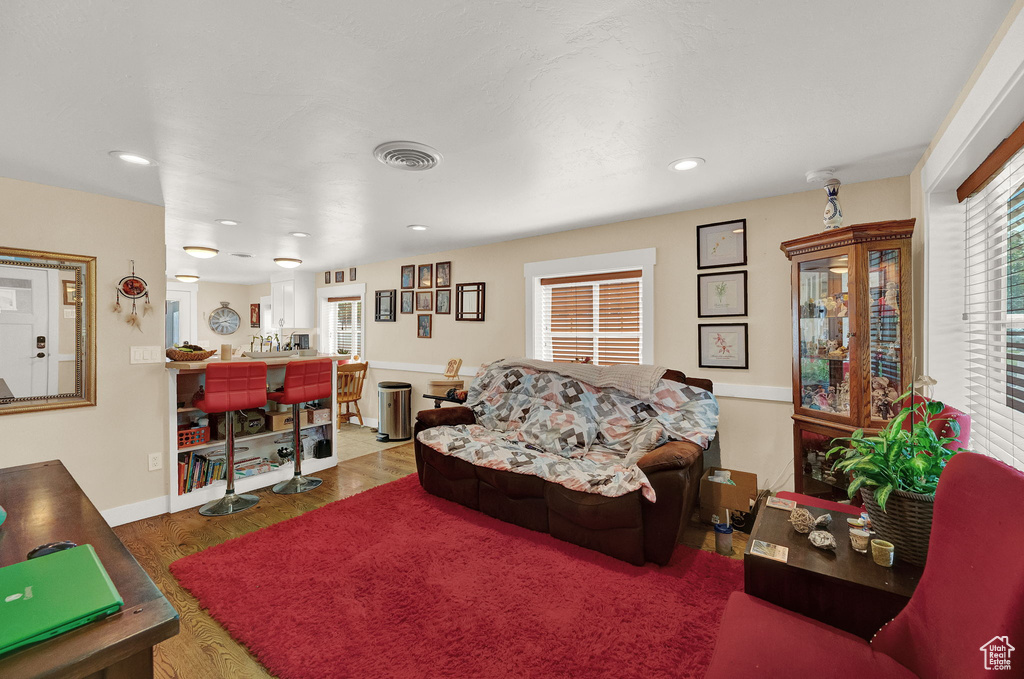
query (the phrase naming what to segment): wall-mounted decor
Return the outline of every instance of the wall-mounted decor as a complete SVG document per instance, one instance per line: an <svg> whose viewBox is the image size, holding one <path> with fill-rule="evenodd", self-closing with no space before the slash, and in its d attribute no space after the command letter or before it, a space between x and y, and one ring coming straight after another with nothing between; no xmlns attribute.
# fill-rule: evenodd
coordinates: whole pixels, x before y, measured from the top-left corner
<svg viewBox="0 0 1024 679"><path fill-rule="evenodd" d="M406 314L410 314L414 313L414 291L406 290L401 291L401 313Z"/></svg>
<svg viewBox="0 0 1024 679"><path fill-rule="evenodd" d="M381 290L375 291L375 321L382 322L392 322L396 321L396 290Z"/></svg>
<svg viewBox="0 0 1024 679"><path fill-rule="evenodd" d="M463 284L457 284L455 294L456 298L455 321L485 321L485 283L481 282Z"/></svg>
<svg viewBox="0 0 1024 679"><path fill-rule="evenodd" d="M344 270L334 271L334 283L343 283L345 280L345 274Z"/></svg>
<svg viewBox="0 0 1024 679"><path fill-rule="evenodd" d="M250 328L261 328L260 317L260 303L254 303L250 305Z"/></svg>
<svg viewBox="0 0 1024 679"><path fill-rule="evenodd" d="M137 299L144 298L143 316L148 315L152 310L148 292L148 286L145 280L135 274L134 260L131 260L131 274L122 278L118 284L113 311L121 314L120 296L132 300L132 308L126 319L127 324L141 330L141 322L137 310Z"/></svg>
<svg viewBox="0 0 1024 679"><path fill-rule="evenodd" d="M63 299L65 305L75 305L77 300L76 291L76 282L72 280L62 281L63 285Z"/></svg>
<svg viewBox="0 0 1024 679"><path fill-rule="evenodd" d="M440 289L436 291L435 313L440 314L451 314L451 289Z"/></svg>
<svg viewBox="0 0 1024 679"><path fill-rule="evenodd" d="M325 285L330 284L332 280L332 276L330 271L328 271L324 273L324 281Z"/></svg>
<svg viewBox="0 0 1024 679"><path fill-rule="evenodd" d="M356 277L357 271L355 267L351 267L349 270L349 280L350 282L354 282L356 281Z"/></svg>
<svg viewBox="0 0 1024 679"><path fill-rule="evenodd" d="M698 269L705 269L744 265L747 263L746 244L746 219L697 226L697 249Z"/></svg>
<svg viewBox="0 0 1024 679"><path fill-rule="evenodd" d="M208 317L208 324L211 330L220 335L226 335L233 334L240 326L240 317L238 313L229 307L230 302L222 301L221 306L210 313Z"/></svg>
<svg viewBox="0 0 1024 679"><path fill-rule="evenodd" d="M698 317L737 316L747 316L747 271L737 271L733 272L710 274L698 274Z"/></svg>
<svg viewBox="0 0 1024 679"><path fill-rule="evenodd" d="M433 285L433 264L426 264L424 265L419 265L418 270L418 288L431 288Z"/></svg>
<svg viewBox="0 0 1024 679"><path fill-rule="evenodd" d="M417 338L432 338L432 316L429 314L421 314L417 316Z"/></svg>
<svg viewBox="0 0 1024 679"><path fill-rule="evenodd" d="M448 261L436 263L435 274L435 287L442 288L450 287L451 283L451 262Z"/></svg>
<svg viewBox="0 0 1024 679"><path fill-rule="evenodd" d="M433 307L433 293L430 291L418 291L416 294L416 311L431 311Z"/></svg>
<svg viewBox="0 0 1024 679"><path fill-rule="evenodd" d="M411 289L416 287L416 269L415 265L406 265L401 267L401 289Z"/></svg>
<svg viewBox="0 0 1024 679"><path fill-rule="evenodd" d="M706 368L720 368L747 369L749 362L748 337L748 326L745 322L735 324L698 324L699 342L699 367Z"/></svg>

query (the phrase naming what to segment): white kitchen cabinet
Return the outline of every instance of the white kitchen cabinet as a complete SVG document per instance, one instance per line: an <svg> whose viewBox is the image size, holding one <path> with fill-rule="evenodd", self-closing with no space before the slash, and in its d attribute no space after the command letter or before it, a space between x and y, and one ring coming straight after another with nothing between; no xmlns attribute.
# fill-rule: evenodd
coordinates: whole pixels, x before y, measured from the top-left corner
<svg viewBox="0 0 1024 679"><path fill-rule="evenodd" d="M271 281L271 299L272 325L275 330L282 328L313 328L315 321L315 273L289 272L275 275Z"/></svg>

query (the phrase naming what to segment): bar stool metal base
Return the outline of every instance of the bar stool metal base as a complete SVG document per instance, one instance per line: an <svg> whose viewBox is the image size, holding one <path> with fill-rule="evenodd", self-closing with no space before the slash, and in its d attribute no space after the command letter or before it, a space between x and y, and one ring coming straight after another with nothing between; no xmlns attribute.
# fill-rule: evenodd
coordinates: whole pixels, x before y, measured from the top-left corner
<svg viewBox="0 0 1024 679"><path fill-rule="evenodd" d="M274 485L272 491L278 494L295 494L309 491L321 485L323 480L314 477L294 476L292 478Z"/></svg>
<svg viewBox="0 0 1024 679"><path fill-rule="evenodd" d="M259 500L258 496L245 494L241 495L232 492L219 499L208 503L202 506L199 511L200 514L206 516L223 516L239 512L249 508L257 504Z"/></svg>

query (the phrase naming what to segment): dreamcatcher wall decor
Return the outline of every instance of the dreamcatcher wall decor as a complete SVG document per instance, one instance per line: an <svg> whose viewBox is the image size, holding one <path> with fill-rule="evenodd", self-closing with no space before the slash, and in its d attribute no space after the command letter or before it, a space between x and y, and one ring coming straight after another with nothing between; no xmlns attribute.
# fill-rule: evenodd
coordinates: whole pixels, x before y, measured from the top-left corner
<svg viewBox="0 0 1024 679"><path fill-rule="evenodd" d="M153 311L149 296L148 286L145 280L135 274L134 260L131 260L131 274L121 279L116 289L113 311L121 314L122 308L120 300L122 296L132 301L131 311L126 318L126 324L141 330L141 321L137 311L137 300L141 298L145 299L142 312L143 318Z"/></svg>

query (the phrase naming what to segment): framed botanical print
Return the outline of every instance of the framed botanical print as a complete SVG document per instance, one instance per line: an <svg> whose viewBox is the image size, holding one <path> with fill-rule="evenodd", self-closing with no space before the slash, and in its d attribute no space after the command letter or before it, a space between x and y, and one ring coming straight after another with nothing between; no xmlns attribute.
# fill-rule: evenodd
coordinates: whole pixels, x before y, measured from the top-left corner
<svg viewBox="0 0 1024 679"><path fill-rule="evenodd" d="M355 267L353 267L349 269L349 281L351 282L355 282L356 280L356 271L357 271Z"/></svg>
<svg viewBox="0 0 1024 679"><path fill-rule="evenodd" d="M433 293L430 291L416 291L416 311L432 311L433 305Z"/></svg>
<svg viewBox="0 0 1024 679"><path fill-rule="evenodd" d="M746 242L746 219L740 219L727 222L721 222L697 226L697 269L705 269L747 265Z"/></svg>
<svg viewBox="0 0 1024 679"><path fill-rule="evenodd" d="M418 288L429 288L433 287L433 264L418 265Z"/></svg>
<svg viewBox="0 0 1024 679"><path fill-rule="evenodd" d="M334 283L343 283L345 280L345 273L342 269L341 271L334 271Z"/></svg>
<svg viewBox="0 0 1024 679"><path fill-rule="evenodd" d="M457 284L455 290L456 301L455 321L485 321L485 283L481 282Z"/></svg>
<svg viewBox="0 0 1024 679"><path fill-rule="evenodd" d="M737 316L747 316L747 271L741 271L731 272L710 274L698 274L698 317Z"/></svg>
<svg viewBox="0 0 1024 679"><path fill-rule="evenodd" d="M438 314L451 314L451 289L436 289L435 312Z"/></svg>
<svg viewBox="0 0 1024 679"><path fill-rule="evenodd" d="M417 338L432 338L432 316L429 314L421 314L417 316Z"/></svg>
<svg viewBox="0 0 1024 679"><path fill-rule="evenodd" d="M414 313L414 298L415 292L410 290L403 290L401 293L401 308L400 312L403 314L410 314Z"/></svg>
<svg viewBox="0 0 1024 679"><path fill-rule="evenodd" d="M720 368L747 369L749 365L748 334L748 326L745 322L735 324L698 324L699 342L699 367L706 368Z"/></svg>
<svg viewBox="0 0 1024 679"><path fill-rule="evenodd" d="M401 267L401 289L411 289L416 287L416 269L415 265L406 265Z"/></svg>
<svg viewBox="0 0 1024 679"><path fill-rule="evenodd" d="M436 263L435 274L435 287L442 288L450 287L451 283L451 262L448 261Z"/></svg>
<svg viewBox="0 0 1024 679"><path fill-rule="evenodd" d="M375 321L382 322L392 322L396 321L396 311L395 307L396 297L396 290L379 290L375 292Z"/></svg>
<svg viewBox="0 0 1024 679"><path fill-rule="evenodd" d="M261 328L261 309L259 303L250 304L250 328Z"/></svg>
<svg viewBox="0 0 1024 679"><path fill-rule="evenodd" d="M324 275L324 284L327 285L331 283L332 279L332 275L330 271L326 271Z"/></svg>

